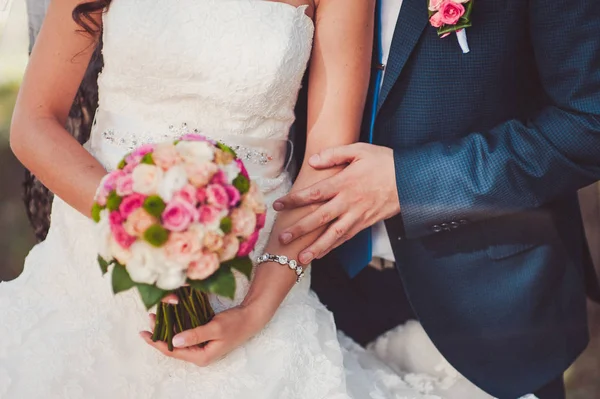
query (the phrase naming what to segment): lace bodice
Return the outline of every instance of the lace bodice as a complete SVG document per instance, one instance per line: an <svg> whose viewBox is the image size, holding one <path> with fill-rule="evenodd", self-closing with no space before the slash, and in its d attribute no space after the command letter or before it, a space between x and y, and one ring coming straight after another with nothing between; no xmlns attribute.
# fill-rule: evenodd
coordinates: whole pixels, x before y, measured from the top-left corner
<svg viewBox="0 0 600 399"><path fill-rule="evenodd" d="M264 0L182 0L172 1L114 0L104 18L103 52L105 67L99 79L99 107L110 112L137 117L151 122L175 124L185 122L207 132L285 139L294 120L294 107L312 45L313 21L305 14L306 6L297 8L288 4Z"/></svg>

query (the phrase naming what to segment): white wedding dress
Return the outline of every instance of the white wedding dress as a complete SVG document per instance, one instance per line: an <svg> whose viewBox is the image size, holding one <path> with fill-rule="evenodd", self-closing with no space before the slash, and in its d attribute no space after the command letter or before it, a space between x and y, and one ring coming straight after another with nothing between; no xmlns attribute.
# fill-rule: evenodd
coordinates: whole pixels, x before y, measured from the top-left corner
<svg viewBox="0 0 600 399"><path fill-rule="evenodd" d="M103 278L96 262L97 250L93 223L57 197L53 206L51 226L47 239L30 252L22 275L14 281L0 284L0 398L7 399L106 399L423 399L432 398L426 378L403 378L370 354L337 332L332 316L309 289L310 277L303 279L290 293L270 323L257 336L219 362L203 368L165 357L143 342L137 332L149 328L148 316L135 291L113 296L108 278ZM99 79L99 110L87 149L108 169L114 168L122 155L142 143L172 139L187 128L196 130L235 146L249 165L250 173L264 191L268 204L288 191L291 183L285 171L285 145L294 116L294 106L311 50L314 26L304 9L264 0L180 0L176 1L114 0L104 18L104 69ZM217 312L239 303L246 293L248 282L239 278L235 301L211 298ZM264 246L274 221L272 213L259 241L258 253Z"/></svg>

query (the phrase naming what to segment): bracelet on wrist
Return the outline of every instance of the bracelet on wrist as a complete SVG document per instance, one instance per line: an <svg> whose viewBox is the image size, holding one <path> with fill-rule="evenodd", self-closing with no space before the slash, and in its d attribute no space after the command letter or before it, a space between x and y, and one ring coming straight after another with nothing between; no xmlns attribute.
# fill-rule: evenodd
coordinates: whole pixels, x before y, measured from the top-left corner
<svg viewBox="0 0 600 399"><path fill-rule="evenodd" d="M286 256L280 255L276 255L265 253L257 258L257 264L260 264L268 262L272 262L277 263L283 266L288 266L289 269L295 272L297 278L296 283L300 282L304 276L304 270L302 266L298 264L297 260L290 259Z"/></svg>

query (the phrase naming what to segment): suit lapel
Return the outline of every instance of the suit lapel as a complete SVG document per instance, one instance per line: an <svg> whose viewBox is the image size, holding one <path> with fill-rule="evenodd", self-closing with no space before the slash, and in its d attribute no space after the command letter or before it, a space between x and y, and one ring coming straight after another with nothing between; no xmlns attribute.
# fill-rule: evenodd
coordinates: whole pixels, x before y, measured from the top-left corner
<svg viewBox="0 0 600 399"><path fill-rule="evenodd" d="M389 55L384 78L377 107L377 113L387 98L391 90L401 73L409 57L417 43L428 21L428 13L427 8L428 0L403 0L403 2L395 30Z"/></svg>

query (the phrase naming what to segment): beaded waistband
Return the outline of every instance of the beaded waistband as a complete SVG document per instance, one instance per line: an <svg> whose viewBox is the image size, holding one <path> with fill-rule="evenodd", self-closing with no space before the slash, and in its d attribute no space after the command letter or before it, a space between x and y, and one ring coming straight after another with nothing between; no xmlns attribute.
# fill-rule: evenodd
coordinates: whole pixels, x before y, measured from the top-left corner
<svg viewBox="0 0 600 399"><path fill-rule="evenodd" d="M256 138L244 135L218 134L218 132L205 132L187 123L172 124L152 123L102 110L98 110L95 117L90 142L91 152L98 157L104 155L109 157L108 163L115 164L110 166L114 167L126 153L144 144L155 143L174 140L188 133L198 133L229 146L237 153L239 158L243 161L251 177L262 178L276 178L289 166L288 151L291 155L292 146L291 142L287 140Z"/></svg>

